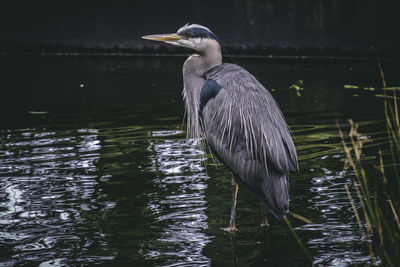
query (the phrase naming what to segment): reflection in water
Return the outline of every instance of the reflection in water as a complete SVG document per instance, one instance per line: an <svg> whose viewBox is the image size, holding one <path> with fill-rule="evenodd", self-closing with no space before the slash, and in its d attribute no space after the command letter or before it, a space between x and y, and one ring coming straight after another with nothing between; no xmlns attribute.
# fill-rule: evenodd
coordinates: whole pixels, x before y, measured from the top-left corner
<svg viewBox="0 0 400 267"><path fill-rule="evenodd" d="M2 86L10 96L1 98L0 139L0 265L89 265L93 264L138 265L181 265L212 264L224 266L237 262L244 266L269 264L273 266L309 265L307 258L284 224L272 220L265 239L259 227L259 204L243 190L239 190L238 220L239 230L233 250L229 238L219 230L228 224L231 196L229 171L223 167L217 169L210 163L206 175L200 151L185 143L183 133L179 130L182 120L181 85L180 74L184 57L4 57L0 62L3 75ZM369 258L345 194L343 184L348 184L352 174L343 170L343 154L334 121L345 122L348 117L363 122L361 131L371 136L374 142L365 146L385 147L387 141L384 124L366 121L382 119L381 106L375 95L364 90L350 91L343 88L344 83L378 88L382 84L377 78L376 63L372 61L247 59L239 58L240 63L270 88L278 89L273 93L292 129L299 154L300 173L291 175L291 210L312 220L313 225L291 220L300 238L313 257L315 265L369 264ZM384 61L386 79L395 85L399 83L398 61ZM305 88L301 98L286 88L299 79L304 80ZM45 110L46 114L39 115L27 114L26 110Z"/></svg>
<svg viewBox="0 0 400 267"><path fill-rule="evenodd" d="M157 177L153 182L160 188L153 194L148 206L156 215L156 221L165 227L161 236L157 241L159 249L145 252L146 257L153 258L168 256L167 264L173 265L190 264L201 264L206 265L210 264L210 259L202 254L203 250L207 243L211 242L211 237L205 234L204 230L208 228L206 211L207 205L205 198L205 191L207 187L205 181L208 177L205 173L205 169L203 165L202 151L197 150L195 146L186 144L184 140L162 140L158 142L150 141L150 149L155 152L152 158L152 166L150 171L158 173ZM153 132L152 136L160 136L161 132ZM174 132L163 132L162 135L174 134Z"/></svg>
<svg viewBox="0 0 400 267"><path fill-rule="evenodd" d="M0 243L5 255L10 255L2 263L32 262L46 264L88 263L93 262L104 263L114 260L124 262L125 258L117 256L132 254L130 247L119 246L120 238L124 238L124 232L115 232L114 226L118 226L130 236L138 253L144 260L165 265L209 265L212 261L233 262L244 264L262 260L283 261L291 254L280 256L275 252L287 247L287 243L275 243L287 234L282 225L273 223L269 239L262 238L258 226L258 204L251 198L239 206L241 218L247 213L257 216L256 220L243 219L236 241L231 243L222 232L210 229L209 223L220 219L221 213L229 217L230 182L216 179L217 174L209 170L214 179L210 181L206 172L203 152L198 150L194 144L186 144L181 131L169 130L178 127L172 124L163 128L158 126L55 131L23 130L5 132L0 142ZM369 263L369 257L358 231L343 184L350 184L350 173L339 171L342 167L339 141L334 132L335 125L304 126L298 125L293 127L301 160L301 173L292 175L292 210L313 220L313 224L297 225L298 233L314 257L314 264L326 264ZM103 190L107 186L115 186L116 193L105 194ZM132 169L137 169L140 174L132 179ZM218 172L227 172L225 176L230 177L229 171L220 167ZM213 252L222 250L227 253L213 256ZM135 210L150 211L150 217ZM295 241L290 247L301 251ZM215 225L215 229L224 226L222 222ZM147 181L151 187L140 187ZM131 214L135 223L129 224ZM298 256L292 254L293 261ZM258 244L265 244L263 249Z"/></svg>
<svg viewBox="0 0 400 267"><path fill-rule="evenodd" d="M0 139L1 150L0 159L0 194L1 198L0 207L0 244L3 249L13 251L13 257L8 259L9 264L20 261L29 262L66 263L71 257L70 252L74 252L74 258L79 258L82 252L88 249L93 240L85 240L82 236L86 230L78 228L85 220L85 212L92 209L97 209L96 194L97 177L95 164L99 157L98 151L101 147L98 137L98 130L88 129L60 132L33 130L9 131ZM102 233L94 231L94 236L98 236ZM81 249L81 253L76 253L77 246Z"/></svg>

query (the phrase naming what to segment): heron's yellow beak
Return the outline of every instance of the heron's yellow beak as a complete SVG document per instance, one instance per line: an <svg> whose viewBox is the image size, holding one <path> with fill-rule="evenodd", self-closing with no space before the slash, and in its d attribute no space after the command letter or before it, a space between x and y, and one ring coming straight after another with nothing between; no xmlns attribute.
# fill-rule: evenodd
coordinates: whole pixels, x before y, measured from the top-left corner
<svg viewBox="0 0 400 267"><path fill-rule="evenodd" d="M183 38L182 37L174 33L170 34L160 34L150 35L142 36L143 39L158 41L171 42L176 42Z"/></svg>

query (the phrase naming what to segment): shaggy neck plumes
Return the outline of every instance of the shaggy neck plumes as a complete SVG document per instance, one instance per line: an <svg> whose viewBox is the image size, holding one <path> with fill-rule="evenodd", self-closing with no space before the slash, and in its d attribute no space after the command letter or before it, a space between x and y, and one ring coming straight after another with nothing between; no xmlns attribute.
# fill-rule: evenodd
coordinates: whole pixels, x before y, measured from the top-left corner
<svg viewBox="0 0 400 267"><path fill-rule="evenodd" d="M197 138L201 138L201 130L199 120L200 92L205 80L204 73L214 67L222 63L221 49L219 45L215 40L207 39L202 39L202 47L198 47L199 54L193 54L186 60L183 66L183 74L184 86L183 95L185 103L187 118L187 139Z"/></svg>

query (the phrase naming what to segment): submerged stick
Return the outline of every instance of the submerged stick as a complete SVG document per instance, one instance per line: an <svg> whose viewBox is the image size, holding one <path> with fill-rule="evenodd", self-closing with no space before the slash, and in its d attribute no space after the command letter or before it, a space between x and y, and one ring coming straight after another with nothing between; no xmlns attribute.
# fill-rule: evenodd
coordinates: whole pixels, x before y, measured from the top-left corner
<svg viewBox="0 0 400 267"><path fill-rule="evenodd" d="M372 249L372 245L371 242L368 242L365 234L363 228L360 218L359 214L354 204L354 201L352 197L351 196L348 186L345 184L345 188L354 213L356 217L363 239L367 242L367 246L372 260L373 264L375 264L375 257Z"/></svg>
<svg viewBox="0 0 400 267"><path fill-rule="evenodd" d="M391 199L388 200L394 216L398 227L400 230L400 222L396 211L393 204Z"/></svg>
<svg viewBox="0 0 400 267"><path fill-rule="evenodd" d="M313 259L307 248L304 246L303 242L302 242L292 226L288 218L286 216L284 219L289 229L292 233L294 237L300 246L303 250L307 257L310 261L312 264L313 260Z"/></svg>
<svg viewBox="0 0 400 267"><path fill-rule="evenodd" d="M305 217L293 212L289 212L289 214L295 218L296 218L306 223L311 224L312 224L312 221L306 218Z"/></svg>
<svg viewBox="0 0 400 267"><path fill-rule="evenodd" d="M359 214L354 204L354 201L351 195L348 187L346 183L344 186L349 200L351 204L352 208L357 220L358 225L361 231L361 233L364 239L366 239L366 238L361 221Z"/></svg>

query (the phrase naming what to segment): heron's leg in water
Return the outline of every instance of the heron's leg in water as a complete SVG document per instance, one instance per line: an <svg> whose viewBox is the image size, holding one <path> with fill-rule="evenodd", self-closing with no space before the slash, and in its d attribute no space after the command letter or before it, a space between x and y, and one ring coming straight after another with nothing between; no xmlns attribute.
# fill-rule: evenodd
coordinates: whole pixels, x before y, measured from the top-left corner
<svg viewBox="0 0 400 267"><path fill-rule="evenodd" d="M262 204L261 205L261 211L262 217L262 221L260 226L263 227L268 227L269 225L267 217L267 212L265 208L264 208Z"/></svg>
<svg viewBox="0 0 400 267"><path fill-rule="evenodd" d="M235 181L233 177L232 178L232 200L231 213L230 224L228 230L231 231L236 231L237 229L235 223L236 211L237 195L239 187L239 186Z"/></svg>

